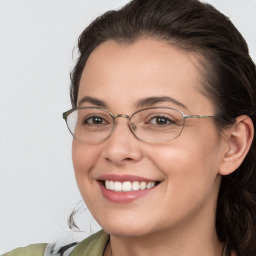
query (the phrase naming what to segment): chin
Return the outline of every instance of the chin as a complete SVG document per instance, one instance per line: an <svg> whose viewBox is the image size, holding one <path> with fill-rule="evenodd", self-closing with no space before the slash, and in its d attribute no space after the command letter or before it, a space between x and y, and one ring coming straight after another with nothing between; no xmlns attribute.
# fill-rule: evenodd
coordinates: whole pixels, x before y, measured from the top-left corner
<svg viewBox="0 0 256 256"><path fill-rule="evenodd" d="M118 219L112 218L112 220L108 221L104 220L104 223L99 223L105 232L109 234L114 236L125 237L139 237L144 236L152 232L152 228L148 225L144 223L141 221L127 220L127 218Z"/></svg>
<svg viewBox="0 0 256 256"><path fill-rule="evenodd" d="M133 237L140 237L144 236L148 233L145 229L137 227L132 228L130 224L129 226L125 227L109 227L103 228L105 232L113 236L122 237L128 237L126 238Z"/></svg>

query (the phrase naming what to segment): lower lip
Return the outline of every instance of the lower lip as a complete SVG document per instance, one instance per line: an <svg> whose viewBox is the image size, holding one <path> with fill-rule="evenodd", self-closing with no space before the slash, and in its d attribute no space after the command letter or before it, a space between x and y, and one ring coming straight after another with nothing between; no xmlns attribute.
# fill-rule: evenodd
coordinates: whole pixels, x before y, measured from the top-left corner
<svg viewBox="0 0 256 256"><path fill-rule="evenodd" d="M155 186L149 189L139 190L132 191L126 192L116 192L105 188L105 186L100 182L99 181L101 191L104 197L110 201L116 203L128 203L136 200L147 195L149 193L157 187Z"/></svg>

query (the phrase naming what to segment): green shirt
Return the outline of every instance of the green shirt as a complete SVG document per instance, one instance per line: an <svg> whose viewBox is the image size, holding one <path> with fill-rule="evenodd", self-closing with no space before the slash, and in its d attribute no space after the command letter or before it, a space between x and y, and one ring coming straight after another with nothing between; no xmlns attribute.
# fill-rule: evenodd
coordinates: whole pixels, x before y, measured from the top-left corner
<svg viewBox="0 0 256 256"><path fill-rule="evenodd" d="M107 234L102 230L90 236L76 245L70 255L71 256L103 256L104 251L108 243L109 239L109 235ZM3 255L1 256L46 256L50 254L45 255L45 251L47 244L33 244L35 245L30 245L26 247L20 248L18 248L10 252ZM226 250L227 249L224 249L223 256L227 255ZM230 254L235 256L237 254Z"/></svg>
<svg viewBox="0 0 256 256"><path fill-rule="evenodd" d="M104 232L103 230L100 231L92 235L81 242L77 244L71 253L70 256L102 256L109 240L109 235ZM48 244L33 244L35 245L30 245L26 247L16 249L1 256L44 256L45 249L47 245Z"/></svg>

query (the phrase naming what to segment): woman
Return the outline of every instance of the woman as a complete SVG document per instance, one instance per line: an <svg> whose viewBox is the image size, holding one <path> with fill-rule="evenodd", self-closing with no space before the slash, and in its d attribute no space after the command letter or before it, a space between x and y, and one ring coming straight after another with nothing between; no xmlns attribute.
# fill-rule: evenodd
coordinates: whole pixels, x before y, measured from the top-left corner
<svg viewBox="0 0 256 256"><path fill-rule="evenodd" d="M255 144L254 140L256 69L248 54L247 46L241 35L229 20L211 6L195 0L134 0L120 10L108 12L94 21L79 37L80 56L71 75L71 99L73 108L63 114L69 129L74 137L72 149L74 169L79 189L88 208L104 230L77 244L71 244L61 248L43 244L16 250L7 255L64 255L122 256L127 255L196 255L219 256L224 255L251 256L256 255L256 195Z"/></svg>

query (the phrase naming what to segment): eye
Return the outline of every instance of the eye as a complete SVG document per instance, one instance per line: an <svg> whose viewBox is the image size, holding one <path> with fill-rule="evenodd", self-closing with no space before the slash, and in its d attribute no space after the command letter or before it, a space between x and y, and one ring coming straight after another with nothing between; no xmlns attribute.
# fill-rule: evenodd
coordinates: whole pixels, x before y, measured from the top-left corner
<svg viewBox="0 0 256 256"><path fill-rule="evenodd" d="M92 116L88 118L87 118L82 122L85 124L94 125L98 125L107 124L106 120L103 118L99 116Z"/></svg>
<svg viewBox="0 0 256 256"><path fill-rule="evenodd" d="M176 123L174 122L168 118L164 116L155 116L151 118L149 122L151 124L157 125L161 126Z"/></svg>

